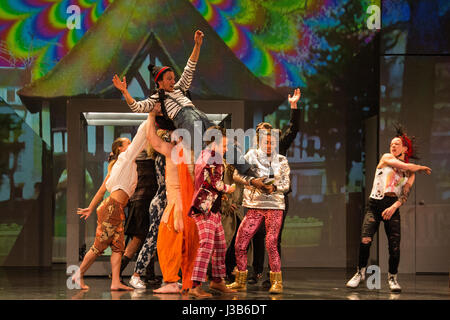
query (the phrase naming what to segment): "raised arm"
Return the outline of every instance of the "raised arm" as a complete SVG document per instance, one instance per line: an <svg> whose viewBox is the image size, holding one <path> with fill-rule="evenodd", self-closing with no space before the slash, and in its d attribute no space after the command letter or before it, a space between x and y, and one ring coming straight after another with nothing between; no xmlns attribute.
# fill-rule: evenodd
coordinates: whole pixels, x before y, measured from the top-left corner
<svg viewBox="0 0 450 320"><path fill-rule="evenodd" d="M194 35L194 46L193 50L189 59L192 61L197 62L199 57L201 47L204 35L202 31L198 30L197 30Z"/></svg>
<svg viewBox="0 0 450 320"><path fill-rule="evenodd" d="M156 116L155 112L150 112L147 119L147 139L155 150L166 157L170 157L171 155L172 150L174 146L172 144L167 142L163 140L157 135L155 123L156 121Z"/></svg>
<svg viewBox="0 0 450 320"><path fill-rule="evenodd" d="M179 88L184 91L186 91L189 89L192 82L194 73L199 56L203 38L204 35L201 31L197 30L194 36L194 42L195 42L193 50L185 68L178 81L175 85L175 88Z"/></svg>
<svg viewBox="0 0 450 320"><path fill-rule="evenodd" d="M136 135L133 138L130 144L126 150L120 156L120 157L124 157L127 159L134 161L145 147L147 145L147 141L146 137L147 135L148 121L143 121L138 128Z"/></svg>
<svg viewBox="0 0 450 320"><path fill-rule="evenodd" d="M143 113L152 111L156 103L156 99L148 98L139 102L132 98L127 89L126 78L124 75L122 82L119 77L115 74L112 81L114 85L123 95L128 105L133 112L139 113Z"/></svg>
<svg viewBox="0 0 450 320"><path fill-rule="evenodd" d="M406 170L412 172L418 172L422 171L426 173L427 175L431 174L431 168L424 166L419 165L410 163L406 163L395 158L392 154L388 153L387 153L382 156L382 157L378 166L379 167L383 165L384 164L397 169Z"/></svg>
<svg viewBox="0 0 450 320"><path fill-rule="evenodd" d="M286 156L287 151L295 138L299 130L300 109L298 109L297 104L301 96L301 92L298 87L294 92L294 96L288 95L288 100L290 104L291 111L290 116L290 123L287 129L283 131L280 138L279 149L279 153Z"/></svg>

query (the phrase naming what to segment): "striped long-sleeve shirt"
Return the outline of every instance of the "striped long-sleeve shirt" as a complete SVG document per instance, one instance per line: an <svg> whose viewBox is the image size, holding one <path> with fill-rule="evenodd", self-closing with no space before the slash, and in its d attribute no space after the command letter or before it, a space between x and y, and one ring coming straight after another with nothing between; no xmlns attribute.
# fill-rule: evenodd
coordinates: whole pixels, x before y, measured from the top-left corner
<svg viewBox="0 0 450 320"><path fill-rule="evenodd" d="M165 98L164 102L169 118L173 120L181 109L186 106L190 106L194 107L193 103L189 98L185 96L183 92L188 90L192 82L195 69L196 65L196 61L189 59L185 68L179 80L174 87L174 91L170 92L165 92L166 96L170 96ZM140 101L135 101L131 104L129 104L130 109L134 112L139 113L145 113L150 112L158 101L158 94L155 94L144 100Z"/></svg>

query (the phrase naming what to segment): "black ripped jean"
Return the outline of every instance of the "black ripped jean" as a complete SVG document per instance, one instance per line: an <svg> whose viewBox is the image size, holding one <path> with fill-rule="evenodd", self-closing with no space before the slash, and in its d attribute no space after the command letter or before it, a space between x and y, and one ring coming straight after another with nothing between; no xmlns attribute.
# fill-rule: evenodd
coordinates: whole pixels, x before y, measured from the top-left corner
<svg viewBox="0 0 450 320"><path fill-rule="evenodd" d="M392 197L386 196L380 200L369 198L369 202L367 206L366 212L362 226L362 231L361 238L368 238L372 239L369 243L365 244L361 242L359 256L359 269L367 266L370 250L371 242L375 234L378 230L380 222L383 221L386 234L388 239L389 249L389 273L397 275L400 258L400 246L401 232L400 213L398 208L389 220L383 220L381 215L384 210L389 207L397 201L397 197Z"/></svg>

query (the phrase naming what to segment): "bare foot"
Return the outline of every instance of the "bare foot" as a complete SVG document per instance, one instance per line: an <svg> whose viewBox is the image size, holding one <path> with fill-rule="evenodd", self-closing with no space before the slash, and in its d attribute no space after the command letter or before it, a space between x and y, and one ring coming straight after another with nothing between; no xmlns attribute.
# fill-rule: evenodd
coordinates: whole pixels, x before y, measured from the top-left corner
<svg viewBox="0 0 450 320"><path fill-rule="evenodd" d="M72 281L76 284L79 289L83 290L87 290L89 289L89 285L88 287L84 282L84 280L83 278L79 273L75 273L72 278Z"/></svg>
<svg viewBox="0 0 450 320"><path fill-rule="evenodd" d="M125 285L121 283L117 284L118 285L112 284L111 287L111 291L133 291L134 289Z"/></svg>
<svg viewBox="0 0 450 320"><path fill-rule="evenodd" d="M154 293L161 293L159 294L168 293L180 293L180 289L179 288L178 283L174 282L176 283L170 283L163 286L157 289L153 290Z"/></svg>

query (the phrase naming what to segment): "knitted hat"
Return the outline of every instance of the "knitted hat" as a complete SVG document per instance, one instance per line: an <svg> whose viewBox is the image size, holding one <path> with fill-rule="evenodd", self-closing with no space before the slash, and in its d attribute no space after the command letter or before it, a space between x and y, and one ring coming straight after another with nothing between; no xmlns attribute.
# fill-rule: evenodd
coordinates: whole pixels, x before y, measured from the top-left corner
<svg viewBox="0 0 450 320"><path fill-rule="evenodd" d="M162 75L167 71L172 71L172 69L170 67L166 66L156 66L152 64L149 64L148 66L148 70L149 70L151 74L154 79L155 83L157 83L158 79L162 79Z"/></svg>

